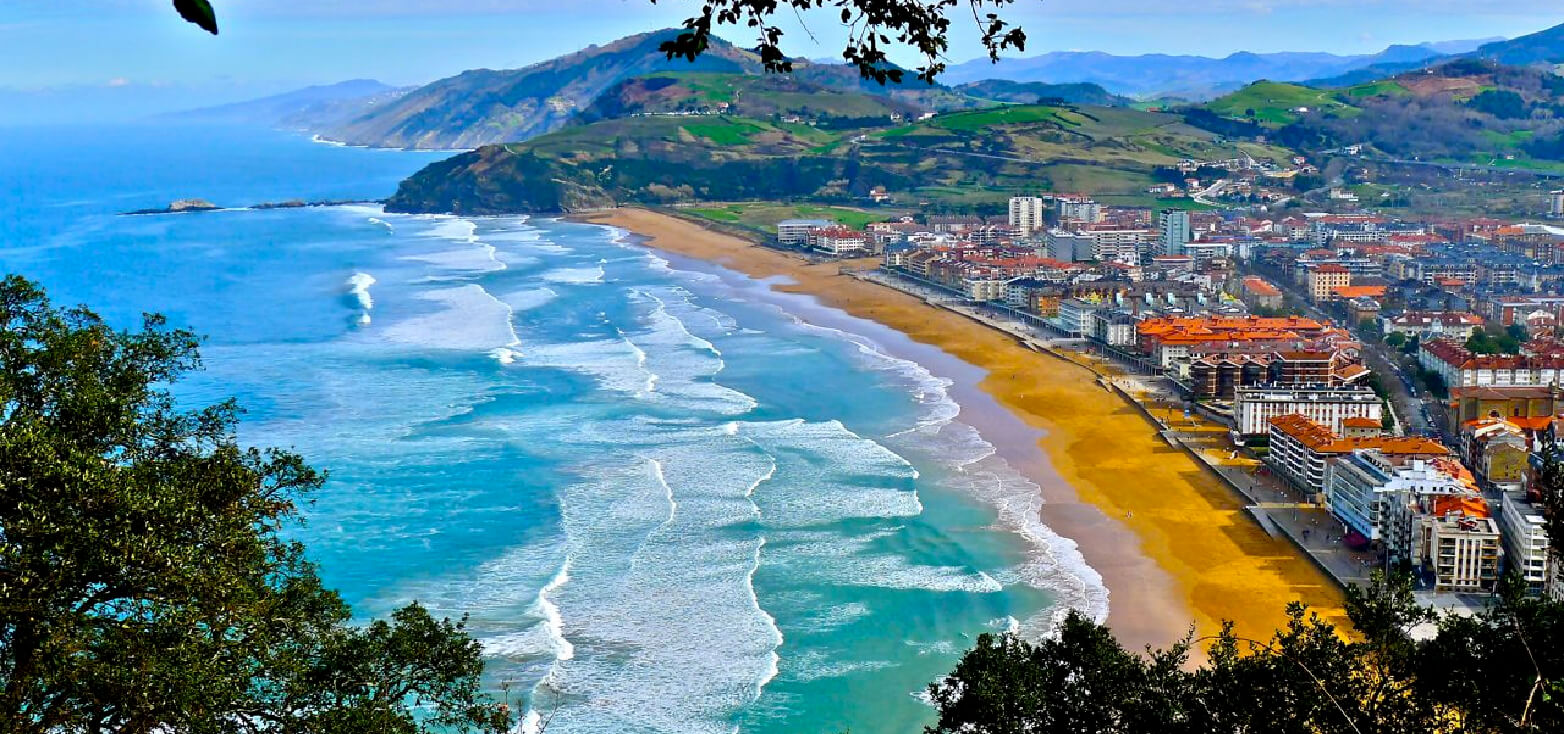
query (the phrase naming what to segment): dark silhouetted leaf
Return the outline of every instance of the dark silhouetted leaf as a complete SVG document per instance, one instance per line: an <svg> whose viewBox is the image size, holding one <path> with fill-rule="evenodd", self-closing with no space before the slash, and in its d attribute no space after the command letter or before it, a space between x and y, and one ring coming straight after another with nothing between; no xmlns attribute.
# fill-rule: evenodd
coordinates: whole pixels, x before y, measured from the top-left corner
<svg viewBox="0 0 1564 734"><path fill-rule="evenodd" d="M214 35L218 34L218 28L214 9L208 0L173 0L173 5L182 18L189 22L198 26Z"/></svg>

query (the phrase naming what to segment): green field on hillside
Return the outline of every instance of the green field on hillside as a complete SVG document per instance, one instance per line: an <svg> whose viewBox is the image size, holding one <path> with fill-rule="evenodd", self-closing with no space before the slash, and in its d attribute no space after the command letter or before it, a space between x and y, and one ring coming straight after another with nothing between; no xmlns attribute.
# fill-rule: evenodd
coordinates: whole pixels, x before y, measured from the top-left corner
<svg viewBox="0 0 1564 734"><path fill-rule="evenodd" d="M1323 111L1347 118L1358 112L1357 108L1338 100L1335 91L1317 89L1295 84L1266 81L1259 81L1210 102L1205 106L1217 115L1237 119L1253 119L1260 124L1270 127L1281 127L1297 121L1302 115L1296 109L1305 108L1311 112Z"/></svg>
<svg viewBox="0 0 1564 734"><path fill-rule="evenodd" d="M804 204L788 204L773 202L735 202L680 208L681 212L717 222L738 226L765 236L774 236L777 222L789 219L821 219L833 221L854 229L862 229L869 223L888 220L901 215L901 210L861 209L848 207Z"/></svg>
<svg viewBox="0 0 1564 734"><path fill-rule="evenodd" d="M725 117L718 117L694 122L685 122L680 126L686 131L693 135L706 138L720 145L734 146L747 144L753 136L763 131L766 127L751 121Z"/></svg>
<svg viewBox="0 0 1564 734"><path fill-rule="evenodd" d="M1381 80L1347 88L1344 92L1347 96L1354 98L1362 98L1380 96L1390 97L1410 95L1409 91L1398 83L1392 80Z"/></svg>

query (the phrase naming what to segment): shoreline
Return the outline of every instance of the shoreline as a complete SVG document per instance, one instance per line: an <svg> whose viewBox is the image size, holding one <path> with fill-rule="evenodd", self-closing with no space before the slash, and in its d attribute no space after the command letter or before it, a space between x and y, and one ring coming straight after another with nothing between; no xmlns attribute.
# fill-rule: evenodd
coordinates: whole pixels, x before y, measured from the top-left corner
<svg viewBox="0 0 1564 734"><path fill-rule="evenodd" d="M677 217L642 209L618 209L570 218L620 227L638 235L643 246L715 264L759 280L786 278L769 284L774 291L811 297L823 306L878 324L923 348L935 350L974 370L951 389L965 421L980 431L1013 466L1043 489L1042 522L1073 543L1109 589L1108 624L1128 649L1170 646L1194 629L1196 637L1219 633L1222 620L1233 620L1238 634L1266 640L1285 621L1284 605L1299 598L1327 617L1342 617L1340 589L1284 540L1271 537L1244 514L1243 501L1189 456L1165 443L1134 405L1102 387L1086 366L1027 348L1008 335L896 289L839 273L839 263L814 263Z"/></svg>

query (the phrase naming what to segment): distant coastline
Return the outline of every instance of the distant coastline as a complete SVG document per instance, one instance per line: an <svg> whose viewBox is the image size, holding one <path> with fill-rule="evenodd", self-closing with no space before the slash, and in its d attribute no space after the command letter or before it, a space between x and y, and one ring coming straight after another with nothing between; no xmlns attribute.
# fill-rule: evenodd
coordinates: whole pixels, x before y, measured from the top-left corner
<svg viewBox="0 0 1564 734"><path fill-rule="evenodd" d="M772 286L777 290L812 295L824 304L886 326L987 372L976 387L1014 419L993 421L1008 435L984 435L1044 490L1043 520L1052 530L1076 542L1086 561L1102 576L1111 593L1108 622L1130 646L1169 644L1185 636L1192 624L1199 635L1216 634L1222 620L1233 620L1240 634L1265 639L1284 621L1284 604L1300 598L1327 617L1341 617L1341 591L1284 540L1272 538L1243 514L1242 502L1186 454L1167 445L1137 409L1099 385L1095 374L1081 366L1025 348L1011 337L899 291L840 273L838 263L816 264L680 218L643 209L618 209L572 218L621 227L639 235L645 246L715 263L756 278L783 277L792 282Z"/></svg>

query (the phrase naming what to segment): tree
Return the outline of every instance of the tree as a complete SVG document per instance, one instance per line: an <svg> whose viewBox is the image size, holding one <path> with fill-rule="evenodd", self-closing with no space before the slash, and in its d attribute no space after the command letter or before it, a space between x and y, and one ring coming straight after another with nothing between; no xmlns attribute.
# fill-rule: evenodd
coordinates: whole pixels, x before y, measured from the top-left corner
<svg viewBox="0 0 1564 734"><path fill-rule="evenodd" d="M1373 318L1362 318L1358 324L1358 331L1360 335L1369 340L1378 340L1382 337L1379 321Z"/></svg>
<svg viewBox="0 0 1564 734"><path fill-rule="evenodd" d="M1385 344L1393 348L1398 348L1403 347L1407 340L1405 335L1401 332L1392 332L1384 336Z"/></svg>
<svg viewBox="0 0 1564 734"><path fill-rule="evenodd" d="M917 69L917 78L930 83L944 70L951 18L963 4L968 8L990 59L997 61L1000 52L1007 49L1024 50L1026 35L1019 27L1012 27L997 13L1016 0L831 0L830 5L840 8L840 21L848 30L848 39L842 54L843 60L858 67L862 77L882 83L902 83L904 71L890 63L886 51L896 46L908 48L923 58L925 64ZM767 71L791 72L791 62L779 47L784 32L770 21L782 7L797 12L827 7L827 0L700 0L700 11L682 23L686 31L659 48L669 58L694 59L707 50L714 31L722 26L750 27L757 35L756 49ZM186 20L215 35L218 29L215 10L208 0L173 0L176 11Z"/></svg>
<svg viewBox="0 0 1564 734"><path fill-rule="evenodd" d="M1547 526L1550 546L1557 562L1564 562L1564 453L1555 440L1544 440L1543 447L1538 457L1539 461L1534 482L1540 496L1541 504L1546 508Z"/></svg>
<svg viewBox="0 0 1564 734"><path fill-rule="evenodd" d="M79 731L154 732L391 732L504 730L510 716L479 693L480 649L458 622L436 620L415 603L366 628L350 626L350 608L321 582L300 545L279 534L297 515L297 501L322 484L323 476L289 451L242 449L234 438L238 409L231 401L193 411L178 410L166 386L199 365L198 338L149 315L139 331L117 331L85 308L56 309L37 286L15 275L0 281L0 519L0 730L28 734Z"/></svg>
<svg viewBox="0 0 1564 734"><path fill-rule="evenodd" d="M983 634L948 677L930 685L928 691L940 714L936 724L925 729L930 734L1020 734L1028 732L1068 732L1086 734L1128 731L1175 731L1186 718L1181 710L1188 678L1181 670L1189 655L1187 642L1141 657L1124 649L1106 628L1071 610L1063 622L1056 638L1031 643L1013 634Z"/></svg>
<svg viewBox="0 0 1564 734"><path fill-rule="evenodd" d="M1408 574L1374 574L1366 587L1349 587L1345 606L1356 633L1349 638L1296 602L1288 607L1286 625L1267 642L1238 637L1229 623L1210 642L1207 664L1188 670L1186 642L1141 656L1124 651L1107 629L1072 613L1055 639L1033 644L1009 636L983 636L948 678L929 688L940 717L928 733L1111 732L1118 734L1214 732L1304 734L1421 734L1425 732L1539 732L1564 730L1559 683L1564 673L1564 603L1526 598L1512 589L1502 591L1498 605L1474 617L1439 615L1416 602ZM1438 620L1435 636L1413 636L1413 628Z"/></svg>

